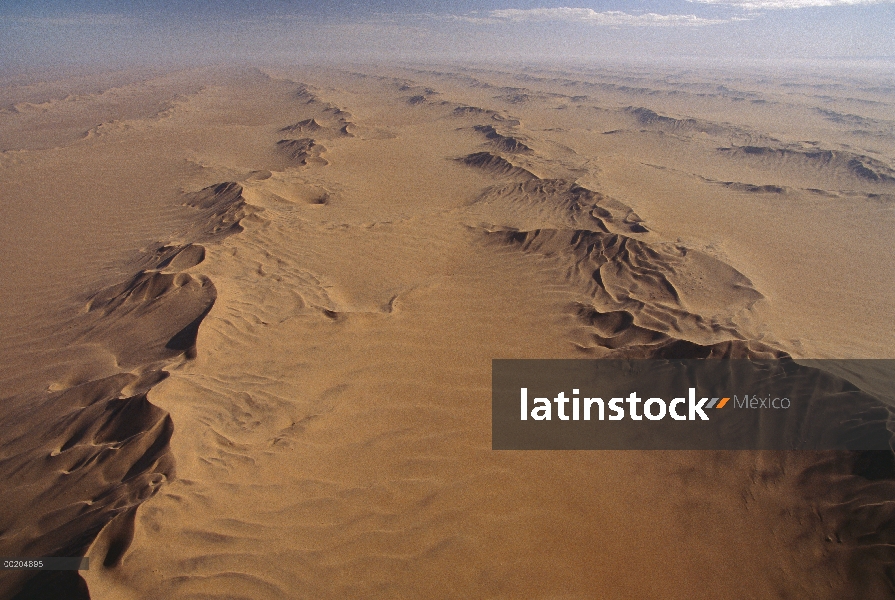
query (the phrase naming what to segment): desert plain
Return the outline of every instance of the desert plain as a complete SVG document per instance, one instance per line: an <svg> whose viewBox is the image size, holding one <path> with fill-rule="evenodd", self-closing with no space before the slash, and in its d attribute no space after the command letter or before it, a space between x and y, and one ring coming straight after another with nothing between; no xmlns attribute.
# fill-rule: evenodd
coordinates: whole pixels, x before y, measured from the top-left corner
<svg viewBox="0 0 895 600"><path fill-rule="evenodd" d="M10 75L0 85L0 276L0 556L89 556L89 571L2 573L0 598L188 599L361 598L831 598L886 598L895 596L895 479L862 467L859 455L844 452L498 451L491 450L491 360L497 358L895 358L893 232L895 228L895 77L866 70L677 68L639 65L393 64L136 69L47 79Z"/></svg>

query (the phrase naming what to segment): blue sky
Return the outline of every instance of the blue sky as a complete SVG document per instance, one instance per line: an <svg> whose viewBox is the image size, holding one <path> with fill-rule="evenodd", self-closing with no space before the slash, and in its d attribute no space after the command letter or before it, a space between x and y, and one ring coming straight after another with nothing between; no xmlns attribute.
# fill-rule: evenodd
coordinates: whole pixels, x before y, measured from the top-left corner
<svg viewBox="0 0 895 600"><path fill-rule="evenodd" d="M607 0L601 1L545 0L369 1L245 0L195 0L191 2L88 0L79 2L5 0L0 6L0 70L48 65L153 63L158 60L214 62L240 60L278 61L419 59L603 59L634 58L659 61L673 59L799 59L825 57L895 57L895 0Z"/></svg>

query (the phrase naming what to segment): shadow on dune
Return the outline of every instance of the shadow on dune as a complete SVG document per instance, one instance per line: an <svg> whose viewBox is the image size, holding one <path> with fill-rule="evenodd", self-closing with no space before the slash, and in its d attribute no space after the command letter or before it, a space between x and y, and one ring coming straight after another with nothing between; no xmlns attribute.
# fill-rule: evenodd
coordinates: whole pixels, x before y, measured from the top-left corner
<svg viewBox="0 0 895 600"><path fill-rule="evenodd" d="M202 263L206 249L197 243L214 241L242 230L239 222L248 212L239 184L223 183L186 196L186 204L196 209L196 220L182 235L191 240L184 244L158 245L148 260L149 264L127 281L100 291L90 298L83 313L69 325L65 339L70 345L102 349L113 356L119 373L100 378L59 384L50 391L27 393L4 399L0 421L0 430L10 433L0 447L0 477L5 482L0 490L0 553L4 556L39 557L84 555L102 529L107 543L102 563L107 567L118 564L132 542L137 507L174 476L175 466L169 443L175 427L168 413L150 402L148 395L152 388L167 377L167 366L196 357L199 327L214 305L217 293L209 278L186 271ZM0 598L89 599L84 580L74 571L9 571L0 582Z"/></svg>

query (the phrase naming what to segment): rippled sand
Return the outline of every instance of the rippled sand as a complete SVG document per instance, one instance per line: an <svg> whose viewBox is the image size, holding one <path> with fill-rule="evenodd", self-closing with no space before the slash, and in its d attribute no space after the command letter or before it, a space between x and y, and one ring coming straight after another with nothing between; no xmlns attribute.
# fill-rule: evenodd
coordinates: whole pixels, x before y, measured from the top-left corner
<svg viewBox="0 0 895 600"><path fill-rule="evenodd" d="M0 262L3 275L0 434L0 555L88 554L92 567L82 574L93 598L873 598L891 595L893 481L869 473L857 455L759 452L498 452L490 450L490 367L493 358L683 357L895 358L891 313L895 275L890 249L895 222L895 82L864 78L627 70L529 70L417 67L210 69L165 73L121 73L84 80L5 86L0 95L0 172L6 196ZM28 585L53 587L58 598L83 598L84 582L70 574L42 575ZM3 576L0 597L12 597L27 578Z"/></svg>

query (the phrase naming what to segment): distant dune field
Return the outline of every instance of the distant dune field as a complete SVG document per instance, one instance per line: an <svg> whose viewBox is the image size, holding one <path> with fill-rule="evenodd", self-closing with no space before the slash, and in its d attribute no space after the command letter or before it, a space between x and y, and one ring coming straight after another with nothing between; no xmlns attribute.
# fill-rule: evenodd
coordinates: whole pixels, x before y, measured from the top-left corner
<svg viewBox="0 0 895 600"><path fill-rule="evenodd" d="M0 223L0 556L90 556L89 572L3 572L0 598L95 598L564 598L880 598L893 596L895 480L868 470L858 454L797 452L512 452L491 450L491 359L501 358L895 358L893 232L895 228L895 83L843 76L602 68L518 68L403 65L132 72L0 88L0 162L4 215Z"/></svg>

